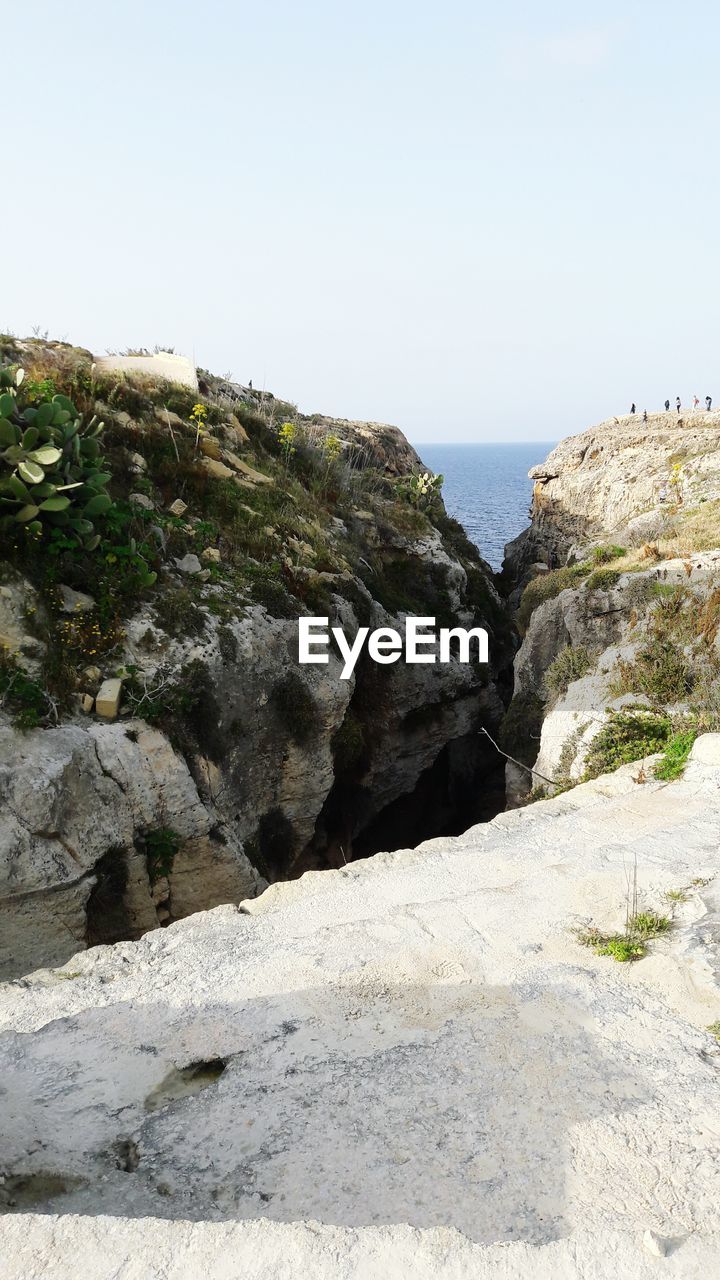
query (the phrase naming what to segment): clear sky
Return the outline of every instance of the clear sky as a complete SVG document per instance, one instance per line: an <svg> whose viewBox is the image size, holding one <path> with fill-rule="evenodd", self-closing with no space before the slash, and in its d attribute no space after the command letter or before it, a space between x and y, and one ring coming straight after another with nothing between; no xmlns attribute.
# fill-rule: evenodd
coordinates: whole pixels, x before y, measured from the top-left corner
<svg viewBox="0 0 720 1280"><path fill-rule="evenodd" d="M715 0L505 0L359 0L207 0L35 1L3 6L3 177L0 327L23 335L36 326L96 351L162 343L193 353L198 364L275 391L306 410L396 422L413 441L555 439L614 413L710 393L720 405L718 360L720 185L718 165L720 11Z"/></svg>

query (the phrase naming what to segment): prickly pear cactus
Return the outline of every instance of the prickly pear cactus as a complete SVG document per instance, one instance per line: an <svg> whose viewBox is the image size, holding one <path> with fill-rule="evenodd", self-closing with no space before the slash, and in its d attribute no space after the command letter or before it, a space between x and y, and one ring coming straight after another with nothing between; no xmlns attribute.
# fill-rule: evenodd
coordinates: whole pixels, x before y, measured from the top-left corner
<svg viewBox="0 0 720 1280"><path fill-rule="evenodd" d="M104 470L99 441L104 424L95 417L84 423L72 402L66 396L58 395L37 405L23 403L23 370L0 369L0 528L19 523L25 526L30 534L40 537L48 526L62 526L86 550L93 551L101 541L93 522L111 509L112 501L105 489L112 475Z"/></svg>

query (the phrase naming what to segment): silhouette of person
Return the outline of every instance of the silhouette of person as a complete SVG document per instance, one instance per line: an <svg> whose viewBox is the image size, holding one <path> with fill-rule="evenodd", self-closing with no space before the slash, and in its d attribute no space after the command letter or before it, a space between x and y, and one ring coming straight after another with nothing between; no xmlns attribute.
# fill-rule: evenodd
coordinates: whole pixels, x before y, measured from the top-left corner
<svg viewBox="0 0 720 1280"><path fill-rule="evenodd" d="M669 399L665 399L665 408L666 412L670 410L670 403Z"/></svg>
<svg viewBox="0 0 720 1280"><path fill-rule="evenodd" d="M631 411L631 415L634 415L636 411L636 407L635 403L632 403L630 413Z"/></svg>
<svg viewBox="0 0 720 1280"><path fill-rule="evenodd" d="M647 410L643 410L643 423L647 423L648 419Z"/></svg>
<svg viewBox="0 0 720 1280"><path fill-rule="evenodd" d="M705 397L706 407L707 411L710 411L712 403L712 397L708 395Z"/></svg>
<svg viewBox="0 0 720 1280"><path fill-rule="evenodd" d="M676 399L677 414L680 416L681 406L681 401L679 395Z"/></svg>

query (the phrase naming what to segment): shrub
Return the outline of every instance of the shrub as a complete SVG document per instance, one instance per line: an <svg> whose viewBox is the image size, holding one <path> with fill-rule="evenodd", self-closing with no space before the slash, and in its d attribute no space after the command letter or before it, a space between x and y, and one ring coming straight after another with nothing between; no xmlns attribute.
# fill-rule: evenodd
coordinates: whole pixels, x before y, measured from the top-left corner
<svg viewBox="0 0 720 1280"><path fill-rule="evenodd" d="M674 780L682 775L697 734L695 728L673 735L666 747L662 760L657 763L654 770L656 778L666 781Z"/></svg>
<svg viewBox="0 0 720 1280"><path fill-rule="evenodd" d="M299 744L306 742L320 727L320 716L315 701L306 684L296 673L290 672L276 683L272 691L270 701L282 723L295 741Z"/></svg>
<svg viewBox="0 0 720 1280"><path fill-rule="evenodd" d="M587 648L581 645L577 646L568 645L560 651L547 670L544 679L546 689L556 695L564 693L572 682L582 677L591 668L591 660Z"/></svg>
<svg viewBox="0 0 720 1280"><path fill-rule="evenodd" d="M593 549L592 554L592 559L595 565L600 566L610 563L612 560L622 558L626 553L626 549L617 545L601 545Z"/></svg>
<svg viewBox="0 0 720 1280"><path fill-rule="evenodd" d="M638 652L633 663L620 663L620 679L614 687L622 692L643 693L656 703L664 705L680 701L686 696L692 686L692 675L688 661L672 639L654 636L645 647Z"/></svg>
<svg viewBox="0 0 720 1280"><path fill-rule="evenodd" d="M647 954L647 942L668 930L671 925L670 919L651 910L635 914L628 919L624 933L612 934L605 934L593 925L576 931L576 936L581 945L592 948L597 955L608 956L622 963L638 960Z"/></svg>
<svg viewBox="0 0 720 1280"><path fill-rule="evenodd" d="M171 828L163 827L148 831L140 838L140 842L144 849L149 879L152 887L157 881L170 875L176 855L180 847L180 838Z"/></svg>
<svg viewBox="0 0 720 1280"><path fill-rule="evenodd" d="M612 711L606 724L593 741L588 754L585 781L615 770L620 766L656 753L664 749L671 737L671 726L669 718L655 713L637 710Z"/></svg>
<svg viewBox="0 0 720 1280"><path fill-rule="evenodd" d="M620 571L609 568L598 568L591 573L587 580L586 586L589 591L598 590L610 590L616 585L621 576Z"/></svg>
<svg viewBox="0 0 720 1280"><path fill-rule="evenodd" d="M14 656L0 649L0 708L6 708L12 715L14 725L21 729L35 728L47 722L53 710L51 701L41 685L22 670Z"/></svg>
<svg viewBox="0 0 720 1280"><path fill-rule="evenodd" d="M160 592L155 600L153 609L156 621L167 634L177 637L197 637L203 632L206 622L206 616L194 599L191 591L186 587L177 587Z"/></svg>
<svg viewBox="0 0 720 1280"><path fill-rule="evenodd" d="M518 625L521 631L525 630L532 614L539 605L557 596L564 590L574 586L588 574L589 567L585 562L574 565L561 567L532 579L523 593L518 612Z"/></svg>

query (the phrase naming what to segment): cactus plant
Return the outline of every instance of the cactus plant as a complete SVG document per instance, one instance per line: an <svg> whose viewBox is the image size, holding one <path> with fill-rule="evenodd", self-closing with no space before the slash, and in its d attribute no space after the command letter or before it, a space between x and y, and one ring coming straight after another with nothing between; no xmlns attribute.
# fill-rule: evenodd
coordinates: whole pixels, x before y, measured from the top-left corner
<svg viewBox="0 0 720 1280"><path fill-rule="evenodd" d="M112 500L105 490L112 474L104 470L99 441L104 424L95 417L84 423L72 402L65 395L56 395L36 406L22 403L23 371L1 368L0 373L0 528L20 523L34 536L41 536L48 526L61 526L87 551L95 550L101 540L93 522L111 509Z"/></svg>

